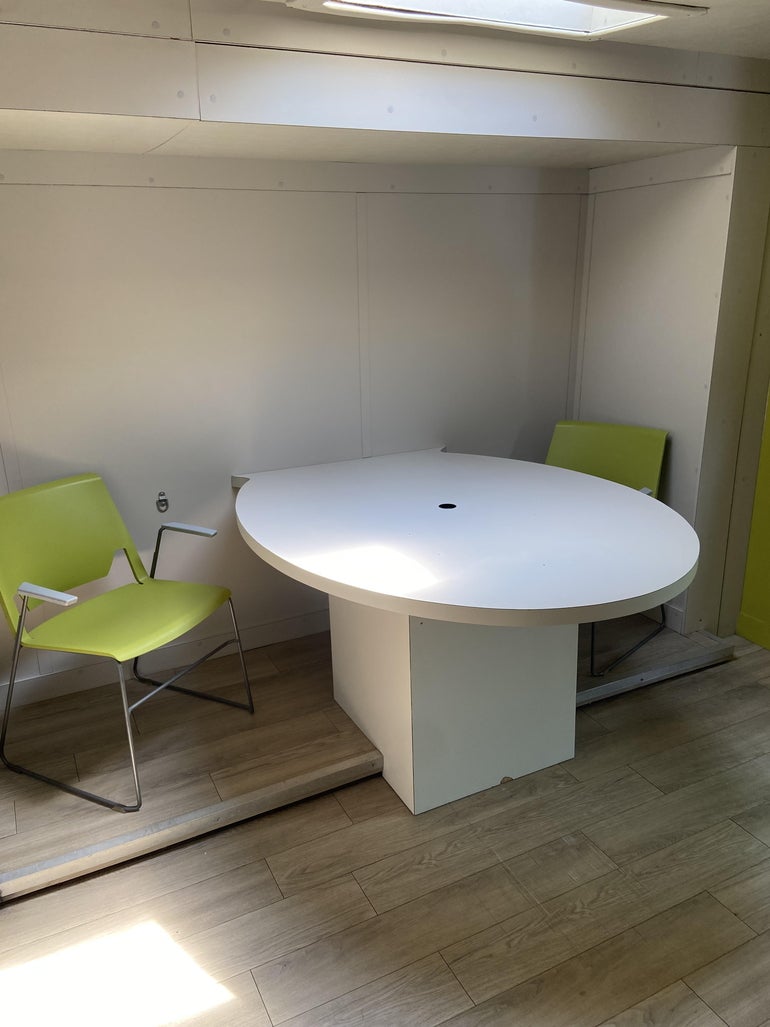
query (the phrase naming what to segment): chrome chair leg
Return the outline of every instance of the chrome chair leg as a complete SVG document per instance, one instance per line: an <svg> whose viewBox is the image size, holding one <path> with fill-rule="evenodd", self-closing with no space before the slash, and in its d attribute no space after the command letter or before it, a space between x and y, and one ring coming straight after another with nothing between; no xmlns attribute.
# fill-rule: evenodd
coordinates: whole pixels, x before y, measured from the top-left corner
<svg viewBox="0 0 770 1027"><path fill-rule="evenodd" d="M139 656L133 662L133 674L137 681L154 689L152 693L133 705L132 709L160 690L168 690L234 707L254 713L253 699L243 650L232 601L228 599L229 608L234 632L234 637L223 642L165 681L160 680L142 675L139 670ZM176 684L179 679L196 669L212 656L229 645L235 645L238 649L246 698L244 703L211 693L187 688Z"/></svg>
<svg viewBox="0 0 770 1027"><path fill-rule="evenodd" d="M596 670L595 661L596 623L592 622L590 626L591 630L590 637L590 676L595 677L604 676L660 633L666 627L665 608L662 604L660 608L661 621L653 630L601 670Z"/></svg>
<svg viewBox="0 0 770 1027"><path fill-rule="evenodd" d="M125 813L136 812L141 808L142 800L131 722L132 712L161 690L169 689L246 710L253 715L254 707L245 659L232 601L228 599L234 634L233 638L227 640L164 682L140 676L138 672L138 658L133 661L134 673L138 681L153 687L153 691L132 704L128 702L125 674L122 664L116 661L136 801L129 804L72 785L11 761L6 755L5 747L22 644L22 639L27 611L28 599L24 596L15 639L8 687L0 736L0 761L11 771L34 779L86 800L113 810ZM232 644L237 645L247 702L239 702L216 695L185 688L174 684L180 678L199 666L220 649Z"/></svg>
<svg viewBox="0 0 770 1027"><path fill-rule="evenodd" d="M21 646L20 639L23 622L22 617L14 651L2 728L0 732L0 761L11 771L34 779L91 802L118 812L127 813L138 811L142 804L142 800L135 755L130 717L132 707L128 705L124 672L121 664L117 663L132 773L136 797L134 803L128 804L72 785L13 762L7 758L5 751L6 740Z"/></svg>

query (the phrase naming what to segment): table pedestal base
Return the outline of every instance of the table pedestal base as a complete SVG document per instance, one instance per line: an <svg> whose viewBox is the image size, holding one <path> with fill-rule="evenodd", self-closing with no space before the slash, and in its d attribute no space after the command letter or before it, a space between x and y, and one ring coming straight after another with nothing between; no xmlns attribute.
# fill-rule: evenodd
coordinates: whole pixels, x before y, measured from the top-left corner
<svg viewBox="0 0 770 1027"><path fill-rule="evenodd" d="M499 783L504 777L517 778L574 756L577 647L577 625L519 628L506 628L435 621L383 611L330 596L330 610L335 700L384 755L383 776L413 813L420 813Z"/></svg>

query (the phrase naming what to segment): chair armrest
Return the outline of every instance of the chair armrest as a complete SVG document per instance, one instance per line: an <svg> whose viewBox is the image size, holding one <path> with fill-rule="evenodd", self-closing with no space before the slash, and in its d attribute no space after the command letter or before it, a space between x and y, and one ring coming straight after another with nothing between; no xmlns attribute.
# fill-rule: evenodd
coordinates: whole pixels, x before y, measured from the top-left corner
<svg viewBox="0 0 770 1027"><path fill-rule="evenodd" d="M161 530L166 529L191 534L207 537L214 537L217 533L216 529L178 522L166 522L161 526Z"/></svg>
<svg viewBox="0 0 770 1027"><path fill-rule="evenodd" d="M19 587L17 591L19 595L28 599L49 602L66 607L71 606L78 601L78 597L73 594L58 591L33 584L24 581Z"/></svg>
<svg viewBox="0 0 770 1027"><path fill-rule="evenodd" d="M154 578L157 566L163 531L168 530L211 538L217 534L217 530L210 528L179 522L167 522L162 524L158 532L150 572L150 578Z"/></svg>

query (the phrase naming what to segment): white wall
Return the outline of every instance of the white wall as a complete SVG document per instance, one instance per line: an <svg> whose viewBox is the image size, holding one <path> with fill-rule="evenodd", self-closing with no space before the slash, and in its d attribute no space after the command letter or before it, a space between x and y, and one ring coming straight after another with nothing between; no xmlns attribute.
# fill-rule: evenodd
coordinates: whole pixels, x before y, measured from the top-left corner
<svg viewBox="0 0 770 1027"><path fill-rule="evenodd" d="M553 426L552 412L566 409L579 206L574 196L386 196L366 197L366 287L371 452L377 454L445 444L450 450L542 460Z"/></svg>
<svg viewBox="0 0 770 1027"><path fill-rule="evenodd" d="M587 283L575 405L576 417L660 426L670 430L670 443L661 497L695 525L703 546L698 577L688 593L672 603L672 624L689 632L701 627L717 630L743 403L768 199L757 196L755 181L748 196L736 174L736 151L716 148L595 171L591 176L586 253ZM745 256L730 274L726 264L728 253L738 250L736 210L750 209L758 239L749 239L744 225L739 228Z"/></svg>
<svg viewBox="0 0 770 1027"><path fill-rule="evenodd" d="M244 162L125 158L93 159L43 154L1 159L0 210L1 397L0 441L9 489L92 468L104 474L141 549L150 551L161 516L153 504L159 488L170 496L169 517L216 526L221 534L212 542L169 539L163 572L217 581L233 587L248 645L317 630L325 624L325 598L268 570L245 548L234 526L230 473L312 463L445 443L457 450L541 458L553 423L566 411L580 206L585 175L489 174L482 169L382 169L297 165L288 170ZM73 665L71 658L43 654L25 673L53 674ZM78 686L103 679L94 668L78 675Z"/></svg>

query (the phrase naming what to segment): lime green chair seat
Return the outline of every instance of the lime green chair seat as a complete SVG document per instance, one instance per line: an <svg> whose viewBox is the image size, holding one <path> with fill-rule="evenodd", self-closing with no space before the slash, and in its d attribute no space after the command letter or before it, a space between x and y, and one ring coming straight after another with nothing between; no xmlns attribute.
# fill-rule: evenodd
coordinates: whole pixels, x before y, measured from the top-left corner
<svg viewBox="0 0 770 1027"><path fill-rule="evenodd" d="M75 605L24 634L23 643L26 647L108 657L120 662L133 660L175 640L207 618L228 600L230 594L226 589L211 585L152 579L148 579L141 584L128 584L96 597L80 605Z"/></svg>
<svg viewBox="0 0 770 1027"><path fill-rule="evenodd" d="M168 530L207 537L217 534L214 530L177 522L165 522L158 532L151 569L148 573L102 479L97 474L84 474L28 488L0 498L0 604L15 640L0 740L0 759L8 768L120 812L139 810L142 800L133 741L131 713L160 690L168 689L250 711L254 709L244 656L229 590L215 585L159 579L155 575L163 532ZM109 658L116 662L135 792L134 802L124 803L43 775L8 759L5 751L20 655L23 648L57 651ZM163 682L139 673L139 658L177 639L206 620L224 605L229 607L233 635ZM238 647L246 699L242 702L176 685L178 680L227 645ZM80 601L70 590L107 576L117 552L124 551L136 581ZM129 705L123 663L133 661L134 678L154 690ZM33 627L27 627L27 613L44 602L62 609Z"/></svg>
<svg viewBox="0 0 770 1027"><path fill-rule="evenodd" d="M641 426L598 422L572 421L559 421L555 426L546 459L547 464L600 477L645 492L655 499L658 495L668 435L666 430ZM660 623L648 634L599 671L596 667L596 625L591 623L590 650L590 672L592 676L604 676L662 631L665 626L665 607L660 605Z"/></svg>

